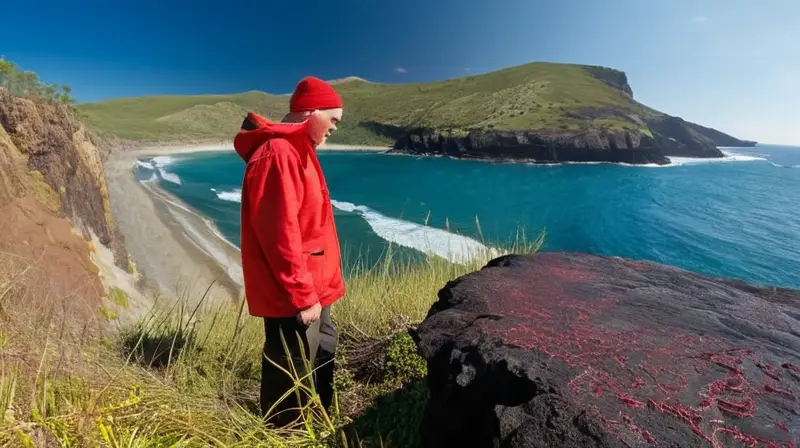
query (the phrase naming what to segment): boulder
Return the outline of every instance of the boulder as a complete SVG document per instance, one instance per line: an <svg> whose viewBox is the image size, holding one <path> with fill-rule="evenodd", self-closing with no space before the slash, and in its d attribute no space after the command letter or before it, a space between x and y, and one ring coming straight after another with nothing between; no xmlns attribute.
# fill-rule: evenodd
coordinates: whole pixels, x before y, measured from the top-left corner
<svg viewBox="0 0 800 448"><path fill-rule="evenodd" d="M427 362L430 397L421 427L423 447L521 447L795 447L800 431L800 291L751 285L731 279L714 278L655 263L581 254L542 253L524 256L511 255L495 259L482 269L446 284L425 320L412 333L420 353Z"/></svg>

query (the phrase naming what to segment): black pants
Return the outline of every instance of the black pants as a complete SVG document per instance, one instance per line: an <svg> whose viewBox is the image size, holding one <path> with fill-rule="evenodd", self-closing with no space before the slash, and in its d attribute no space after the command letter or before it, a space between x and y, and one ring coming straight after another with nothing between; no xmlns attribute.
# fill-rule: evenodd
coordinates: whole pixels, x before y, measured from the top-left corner
<svg viewBox="0 0 800 448"><path fill-rule="evenodd" d="M280 365L289 372L293 372L289 363L290 359L298 376L306 375L304 368L303 355L307 361L311 356L307 332L308 328L299 322L295 316L287 318L265 318L265 341L262 359L262 370L260 403L262 415L267 417L268 422L280 426L287 426L299 417L299 408L305 405L308 396L305 391L294 391L278 403L282 396L294 386L294 379L271 363L268 359ZM329 411L333 398L333 386L334 360L337 343L337 333L330 316L330 307L324 307L321 312L319 330L319 343L314 362L314 386L324 407ZM288 359L281 338L281 331L291 354ZM302 349L298 340L298 335L302 344ZM306 352L301 356L302 351Z"/></svg>

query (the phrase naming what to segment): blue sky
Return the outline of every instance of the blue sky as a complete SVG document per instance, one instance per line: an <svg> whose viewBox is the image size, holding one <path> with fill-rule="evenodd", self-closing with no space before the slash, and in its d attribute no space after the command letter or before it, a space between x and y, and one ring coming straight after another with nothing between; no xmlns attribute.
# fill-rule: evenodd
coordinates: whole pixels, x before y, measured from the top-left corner
<svg viewBox="0 0 800 448"><path fill-rule="evenodd" d="M659 110L745 138L768 143L800 145L800 13L799 0L442 0L375 1L361 0L282 2L228 0L211 2L151 0L127 1L75 1L41 0L32 6L26 2L8 2L3 7L4 24L0 29L0 54L26 68L38 72L45 81L69 84L80 101L94 101L113 97L171 93L226 93L257 89L275 93L290 92L300 77L311 74L327 79L356 75L378 82L405 82L428 81L490 71L537 60L607 65L627 72L636 99Z"/></svg>

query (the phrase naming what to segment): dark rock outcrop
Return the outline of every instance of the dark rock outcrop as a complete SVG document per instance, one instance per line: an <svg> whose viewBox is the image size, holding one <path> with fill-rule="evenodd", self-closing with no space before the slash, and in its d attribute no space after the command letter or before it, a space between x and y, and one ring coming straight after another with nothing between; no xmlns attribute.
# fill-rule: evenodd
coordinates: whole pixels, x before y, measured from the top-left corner
<svg viewBox="0 0 800 448"><path fill-rule="evenodd" d="M640 164L668 164L669 160L664 155L654 144L653 139L639 133L598 131L571 135L546 135L533 131L490 131L474 130L464 133L457 133L427 129L417 129L409 132L397 141L389 153L400 153L430 155L443 155L455 158L526 161L541 163L580 162L610 162Z"/></svg>
<svg viewBox="0 0 800 448"><path fill-rule="evenodd" d="M584 66L584 69L593 77L601 81L607 85L626 94L628 97L633 98L633 92L631 86L629 85L626 73L622 71L606 67L598 66Z"/></svg>
<svg viewBox="0 0 800 448"><path fill-rule="evenodd" d="M716 146L731 147L752 147L756 145L757 141L743 140L739 139L714 129L702 126L698 124L690 122L685 122L687 126L691 127L694 130L710 139Z"/></svg>
<svg viewBox="0 0 800 448"><path fill-rule="evenodd" d="M502 256L481 270L447 283L424 321L412 334L428 366L429 400L421 429L425 447L469 446L474 447L794 447L800 440L800 291L756 286L728 279L713 278L654 263L580 254L544 253L533 256Z"/></svg>
<svg viewBox="0 0 800 448"><path fill-rule="evenodd" d="M467 131L445 131L427 128L411 129L397 139L390 152L397 153L427 155L442 155L455 158L524 161L534 161L538 163L579 162L607 162L641 164L669 164L669 156L704 158L720 158L725 156L717 147L716 143L691 124L678 117L660 115L640 120L643 126L649 128L649 135L641 130L595 130L579 132L546 133L539 131L515 131L488 129L475 129ZM569 114L571 118L578 120L617 116L612 110L589 109ZM399 131L393 129L394 136Z"/></svg>
<svg viewBox="0 0 800 448"><path fill-rule="evenodd" d="M725 156L716 146L713 140L692 128L682 118L665 115L645 120L656 141L655 145L667 156L673 156L703 158L717 158Z"/></svg>

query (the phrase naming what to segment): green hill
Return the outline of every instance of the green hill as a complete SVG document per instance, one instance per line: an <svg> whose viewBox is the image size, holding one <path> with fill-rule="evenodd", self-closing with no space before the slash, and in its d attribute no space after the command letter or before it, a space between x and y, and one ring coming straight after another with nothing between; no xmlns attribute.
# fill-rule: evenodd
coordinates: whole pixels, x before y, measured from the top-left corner
<svg viewBox="0 0 800 448"><path fill-rule="evenodd" d="M597 133L630 133L639 137L653 137L649 124L666 116L637 102L623 72L603 67L537 62L483 74L427 83L387 84L374 83L356 78L348 78L335 84L345 103L345 118L338 132L329 140L333 143L376 145L391 145L414 130L422 129L448 132L449 136L466 136L470 130L479 132L528 131L547 136L562 138ZM180 142L231 139L241 123L245 110L253 110L273 119L280 119L288 108L289 95L271 95L260 91L232 95L158 96L118 99L80 105L86 123L98 133L136 141Z"/></svg>

